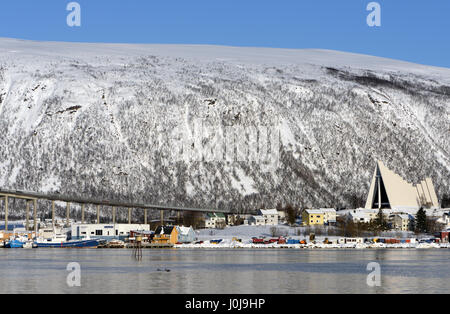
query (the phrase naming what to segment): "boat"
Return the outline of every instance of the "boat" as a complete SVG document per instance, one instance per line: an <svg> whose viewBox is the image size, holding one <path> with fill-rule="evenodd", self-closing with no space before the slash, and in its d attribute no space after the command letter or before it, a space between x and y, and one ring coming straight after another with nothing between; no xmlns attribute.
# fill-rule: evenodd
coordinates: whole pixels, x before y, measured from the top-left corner
<svg viewBox="0 0 450 314"><path fill-rule="evenodd" d="M14 235L10 237L9 241L7 241L4 245L5 248L23 248L24 244L31 241L31 240L28 239L28 235L23 233L24 232L17 232L15 228L14 233Z"/></svg>
<svg viewBox="0 0 450 314"><path fill-rule="evenodd" d="M36 247L47 248L96 248L102 244L103 240L86 238L79 240L67 240L67 235L55 233L52 237L48 238L38 238L34 243Z"/></svg>
<svg viewBox="0 0 450 314"><path fill-rule="evenodd" d="M124 248L125 246L125 242L117 239L112 239L114 240L109 241L106 246L108 248Z"/></svg>
<svg viewBox="0 0 450 314"><path fill-rule="evenodd" d="M11 239L10 241L5 244L5 248L23 248L23 244L25 243L17 239Z"/></svg>

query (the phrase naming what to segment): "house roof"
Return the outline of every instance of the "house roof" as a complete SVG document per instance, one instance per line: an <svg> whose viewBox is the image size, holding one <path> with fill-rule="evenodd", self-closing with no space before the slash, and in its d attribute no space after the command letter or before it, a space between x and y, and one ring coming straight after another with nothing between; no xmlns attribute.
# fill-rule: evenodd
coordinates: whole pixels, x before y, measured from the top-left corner
<svg viewBox="0 0 450 314"><path fill-rule="evenodd" d="M187 235L191 230L194 231L192 227L179 226L175 227L178 229L179 233L183 235Z"/></svg>
<svg viewBox="0 0 450 314"><path fill-rule="evenodd" d="M254 215L253 217L256 221L256 219L260 220L264 220L265 218L261 215Z"/></svg>
<svg viewBox="0 0 450 314"><path fill-rule="evenodd" d="M222 213L207 213L206 216L210 218L225 218L225 215Z"/></svg>
<svg viewBox="0 0 450 314"><path fill-rule="evenodd" d="M353 219L357 218L355 219L370 219L370 217L368 213L361 211L358 211L354 212L350 212L348 213Z"/></svg>
<svg viewBox="0 0 450 314"><path fill-rule="evenodd" d="M305 211L309 214L323 214L325 213L321 210L317 209L306 209Z"/></svg>
<svg viewBox="0 0 450 314"><path fill-rule="evenodd" d="M261 209L259 210L261 214L262 215L278 215L278 211L275 209Z"/></svg>
<svg viewBox="0 0 450 314"><path fill-rule="evenodd" d="M321 211L325 213L331 213L329 212L333 213L336 213L336 210L333 208L320 208Z"/></svg>
<svg viewBox="0 0 450 314"><path fill-rule="evenodd" d="M174 226L158 226L156 230L155 229L155 234L171 234L173 230Z"/></svg>

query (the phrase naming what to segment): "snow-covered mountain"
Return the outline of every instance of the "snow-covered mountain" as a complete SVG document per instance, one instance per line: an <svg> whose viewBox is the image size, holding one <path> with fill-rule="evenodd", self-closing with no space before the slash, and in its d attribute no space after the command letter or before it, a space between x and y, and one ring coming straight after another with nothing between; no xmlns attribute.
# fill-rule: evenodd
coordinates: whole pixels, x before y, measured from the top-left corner
<svg viewBox="0 0 450 314"><path fill-rule="evenodd" d="M58 192L71 195L163 204L241 209L275 207L277 203L292 203L301 206L363 206L376 160L380 159L390 168L412 182L431 175L439 197L448 192L450 185L450 69L433 67L369 56L323 50L299 50L183 45L138 45L59 43L0 39L0 187L41 192ZM267 143L270 160L253 158L264 151L260 143ZM199 151L217 154L214 159L198 156ZM224 153L223 148L234 147L236 155Z"/></svg>

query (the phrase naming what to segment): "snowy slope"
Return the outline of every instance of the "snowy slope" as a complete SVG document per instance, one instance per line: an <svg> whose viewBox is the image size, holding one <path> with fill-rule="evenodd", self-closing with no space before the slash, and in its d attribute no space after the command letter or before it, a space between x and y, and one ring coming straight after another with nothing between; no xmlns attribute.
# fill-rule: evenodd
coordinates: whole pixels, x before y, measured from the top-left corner
<svg viewBox="0 0 450 314"><path fill-rule="evenodd" d="M433 67L375 57L325 50L298 50L185 45L138 45L61 43L0 39L0 186L5 188L64 193L84 196L192 206L244 209L259 207L275 207L278 202L290 202L300 206L362 206L377 158L412 183L431 175L439 197L450 190L449 114L450 108L450 69ZM197 149L212 144L215 132L226 132L231 129L239 133L237 153L242 146L253 147L258 141L249 130L256 130L259 136L269 129L279 133L279 164L255 162L244 149L239 160L204 160L196 158ZM200 139L194 135L200 123L211 127ZM222 156L216 145L209 152Z"/></svg>

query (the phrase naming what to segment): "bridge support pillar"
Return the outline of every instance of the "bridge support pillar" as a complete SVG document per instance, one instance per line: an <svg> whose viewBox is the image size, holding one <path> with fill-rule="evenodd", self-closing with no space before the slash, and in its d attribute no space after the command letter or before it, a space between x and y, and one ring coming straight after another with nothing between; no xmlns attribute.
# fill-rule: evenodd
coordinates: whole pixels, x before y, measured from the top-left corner
<svg viewBox="0 0 450 314"><path fill-rule="evenodd" d="M52 200L52 225L54 229L55 226L55 202L56 201Z"/></svg>
<svg viewBox="0 0 450 314"><path fill-rule="evenodd" d="M5 231L7 234L8 230L8 196L5 196Z"/></svg>
<svg viewBox="0 0 450 314"><path fill-rule="evenodd" d="M67 202L66 209L66 223L67 227L69 225L70 215L70 202Z"/></svg>
<svg viewBox="0 0 450 314"><path fill-rule="evenodd" d="M28 200L26 200L26 222L25 227L26 231L29 231L29 217L30 201Z"/></svg>
<svg viewBox="0 0 450 314"><path fill-rule="evenodd" d="M84 202L81 206L81 220L82 224L84 224L85 218L85 205Z"/></svg>
<svg viewBox="0 0 450 314"><path fill-rule="evenodd" d="M37 199L34 199L33 202L33 215L34 225L34 229L33 227L36 237L37 235Z"/></svg>
<svg viewBox="0 0 450 314"><path fill-rule="evenodd" d="M97 205L97 224L100 224L100 205Z"/></svg>
<svg viewBox="0 0 450 314"><path fill-rule="evenodd" d="M164 224L164 211L162 210L160 210L160 222L163 227Z"/></svg>
<svg viewBox="0 0 450 314"><path fill-rule="evenodd" d="M147 218L148 214L147 209L146 207L144 210L144 224L147 224Z"/></svg>
<svg viewBox="0 0 450 314"><path fill-rule="evenodd" d="M128 210L128 224L131 224L131 216L132 210L130 207Z"/></svg>

